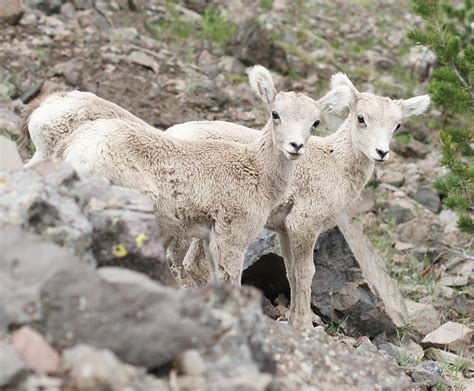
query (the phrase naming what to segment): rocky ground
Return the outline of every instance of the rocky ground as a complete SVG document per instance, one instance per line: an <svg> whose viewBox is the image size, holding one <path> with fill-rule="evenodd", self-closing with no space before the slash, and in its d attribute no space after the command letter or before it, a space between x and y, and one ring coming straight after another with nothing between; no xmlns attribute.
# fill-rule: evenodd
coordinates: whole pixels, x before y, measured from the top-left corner
<svg viewBox="0 0 474 391"><path fill-rule="evenodd" d="M441 113L433 107L428 114L405 123L391 146L395 152L387 164L377 166L375 175L352 212L355 222L346 217L337 228L322 235L314 251L317 268L312 297L317 328L303 334L269 318L286 319L289 291L274 235L266 231L248 251L244 281L261 289L264 297L253 288L206 287L176 291L166 265L150 203L133 190L114 187L101 180L80 180L69 167L56 163L45 163L30 171L0 171L0 298L0 389L47 390L207 390L468 389L473 386L472 337L474 304L472 239L457 230L455 214L444 208L431 183L444 169L438 166L440 153L436 145ZM265 121L266 112L256 103L246 82L245 67L260 62L276 73L280 88L301 90L315 97L324 92L331 74L343 69L360 89L401 98L423 93L436 60L430 52L412 47L405 37L407 29L421 22L409 10L408 1L376 1L194 0L174 1L23 0L5 0L0 8L0 133L12 140L18 139L18 116L23 108L43 88L79 89L91 91L124 107L155 126L163 129L176 123L198 119L224 119L259 128ZM1 137L1 168L11 170L21 166L13 145ZM332 132L341 118L328 118L322 132ZM31 154L30 146L19 148L23 160Z"/></svg>

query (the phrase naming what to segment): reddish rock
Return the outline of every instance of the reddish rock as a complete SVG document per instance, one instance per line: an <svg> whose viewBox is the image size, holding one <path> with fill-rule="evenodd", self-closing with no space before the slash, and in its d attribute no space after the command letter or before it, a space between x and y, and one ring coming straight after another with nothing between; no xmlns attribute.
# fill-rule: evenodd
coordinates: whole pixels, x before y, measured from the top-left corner
<svg viewBox="0 0 474 391"><path fill-rule="evenodd" d="M12 337L12 345L30 369L36 372L43 373L53 373L58 372L60 365L60 356L56 351L46 340L43 336L26 325L14 333Z"/></svg>

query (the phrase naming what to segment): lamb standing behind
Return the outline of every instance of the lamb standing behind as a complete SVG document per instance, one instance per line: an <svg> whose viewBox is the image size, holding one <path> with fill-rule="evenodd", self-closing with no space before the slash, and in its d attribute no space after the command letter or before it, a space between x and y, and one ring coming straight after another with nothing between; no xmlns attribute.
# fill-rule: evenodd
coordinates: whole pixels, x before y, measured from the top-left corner
<svg viewBox="0 0 474 391"><path fill-rule="evenodd" d="M58 150L64 147L63 142L78 128L84 124L97 119L109 119L118 118L133 121L145 128L155 129L126 110L115 104L99 97L92 93L79 91L56 92L33 101L26 108L23 114L21 127L23 135L26 139L30 138L35 147L35 153L25 167L29 167L38 162L53 156Z"/></svg>
<svg viewBox="0 0 474 391"><path fill-rule="evenodd" d="M289 323L298 328L307 328L312 326L311 295L311 284L315 270L313 259L313 249L319 234L335 225L337 219L358 197L372 174L375 162L383 162L389 158L389 144L395 130L399 128L403 117L422 114L428 107L431 98L426 95L404 100L394 100L369 93L360 93L346 75L339 73L332 76L332 89L344 85L351 89L352 97L349 116L334 134L324 137L311 137L306 146L306 154L297 164L295 172L294 191L291 196L294 204L290 213L284 220L275 215L267 223L267 227L278 233L291 290L291 297ZM229 123L209 121L205 122L176 125L165 132L176 138L192 140L213 139L223 139L247 143L259 136L257 131ZM203 252L199 247L199 241L194 240L183 264L189 268L199 263ZM194 274L198 274L200 270L194 270Z"/></svg>
<svg viewBox="0 0 474 391"><path fill-rule="evenodd" d="M215 280L217 264L222 267L224 280L239 284L245 248L263 227L272 209L287 198L293 176L295 161L303 154L305 141L309 138L313 125L319 123L321 112L346 107L350 94L348 87L341 87L330 92L318 101L294 92L281 92L277 94L269 72L261 66L255 66L250 74L250 81L254 90L268 106L272 114L265 128L253 142L247 145L218 141L187 142L167 137L153 128L121 119L110 119L91 121L80 127L65 140L65 147L56 154L73 165L81 174L104 176L119 185L137 188L150 196L154 203L162 227L164 246L168 246L173 238L196 237L203 239L206 255L211 264L211 276Z"/></svg>

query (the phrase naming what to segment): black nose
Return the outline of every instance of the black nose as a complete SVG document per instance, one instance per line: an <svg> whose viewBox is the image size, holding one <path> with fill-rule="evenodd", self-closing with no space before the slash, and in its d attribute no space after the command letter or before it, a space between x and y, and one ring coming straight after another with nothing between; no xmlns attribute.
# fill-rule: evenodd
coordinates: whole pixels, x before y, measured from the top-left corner
<svg viewBox="0 0 474 391"><path fill-rule="evenodd" d="M381 158L383 159L389 152L390 151L383 151L379 149L376 149L376 151Z"/></svg>
<svg viewBox="0 0 474 391"><path fill-rule="evenodd" d="M297 152L302 148L304 144L299 144L292 142L290 144L294 149Z"/></svg>

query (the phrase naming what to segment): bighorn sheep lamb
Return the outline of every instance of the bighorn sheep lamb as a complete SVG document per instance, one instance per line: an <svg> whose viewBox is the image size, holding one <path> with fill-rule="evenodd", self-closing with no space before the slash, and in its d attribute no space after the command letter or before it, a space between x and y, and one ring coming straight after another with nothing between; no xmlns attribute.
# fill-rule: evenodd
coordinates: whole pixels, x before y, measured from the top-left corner
<svg viewBox="0 0 474 391"><path fill-rule="evenodd" d="M350 94L348 87L341 87L330 92L318 101L294 92L276 92L269 72L261 66L255 66L249 76L252 88L269 107L271 116L260 136L248 145L219 141L188 142L167 137L153 128L123 119L103 119L87 122L74 131L64 142L65 147L58 150L55 154L69 162L82 174L103 176L120 185L138 188L150 196L153 201L162 226L164 245L168 246L173 237L197 237L203 239L206 253L211 265L212 278L215 279L217 264L223 268L223 280L239 283L244 250L248 244L262 229L272 209L281 203L288 195L296 159L303 155L305 142L309 138L312 128L319 123L321 113L347 107Z"/></svg>
<svg viewBox="0 0 474 391"><path fill-rule="evenodd" d="M349 87L352 93L349 116L334 134L324 137L311 137L305 147L305 157L298 162L295 172L294 189L291 198L294 204L290 214L284 219L267 222L267 227L278 233L291 290L291 297L289 323L298 328L312 327L312 320L310 302L311 284L315 270L313 259L313 249L318 236L323 231L335 225L336 218L358 197L368 181L374 169L374 162L385 162L389 157L389 144L395 130L399 129L403 118L421 114L426 110L430 102L429 96L425 95L403 100L394 100L366 92L360 93L345 74L337 73L331 78L332 88L337 88L344 85ZM174 126L165 132L176 138L189 140L222 139L245 143L251 142L259 135L258 131L223 122L192 122ZM201 252L199 241L194 240L186 257L185 264L200 263Z"/></svg>
<svg viewBox="0 0 474 391"><path fill-rule="evenodd" d="M21 128L24 138L30 138L35 147L35 154L24 166L29 167L38 162L54 155L56 149L60 148L65 139L80 126L88 122L98 119L107 119L118 118L133 121L145 128L155 129L146 123L118 105L101 98L90 92L73 91L69 92L57 92L39 97L30 103L23 112Z"/></svg>

